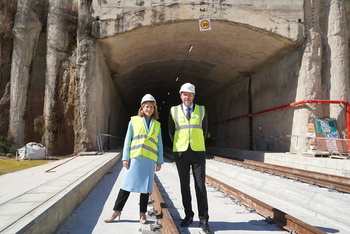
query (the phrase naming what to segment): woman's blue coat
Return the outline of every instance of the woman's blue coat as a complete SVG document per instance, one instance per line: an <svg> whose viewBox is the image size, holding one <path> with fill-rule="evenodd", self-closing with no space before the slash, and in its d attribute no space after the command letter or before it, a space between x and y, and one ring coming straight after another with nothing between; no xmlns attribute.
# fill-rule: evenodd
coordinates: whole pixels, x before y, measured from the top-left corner
<svg viewBox="0 0 350 234"><path fill-rule="evenodd" d="M134 135L134 131L130 120L124 143L123 154L122 160L129 160L129 168L125 171L121 188L126 191L140 193L153 193L153 186L155 171L155 163L163 163L163 145L162 140L161 131L159 131L158 140L158 161L156 162L148 158L144 157L137 157L130 159L130 147L132 139ZM144 117L142 117L147 133L149 132L149 130L154 122L152 118L149 127L148 126Z"/></svg>

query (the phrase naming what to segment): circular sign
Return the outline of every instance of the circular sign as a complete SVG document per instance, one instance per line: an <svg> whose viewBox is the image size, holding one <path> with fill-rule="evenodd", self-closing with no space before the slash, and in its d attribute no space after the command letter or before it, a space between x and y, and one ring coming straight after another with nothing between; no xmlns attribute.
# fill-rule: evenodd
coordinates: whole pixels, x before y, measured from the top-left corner
<svg viewBox="0 0 350 234"><path fill-rule="evenodd" d="M209 28L210 26L210 22L207 20L202 20L200 23L200 27L205 30Z"/></svg>

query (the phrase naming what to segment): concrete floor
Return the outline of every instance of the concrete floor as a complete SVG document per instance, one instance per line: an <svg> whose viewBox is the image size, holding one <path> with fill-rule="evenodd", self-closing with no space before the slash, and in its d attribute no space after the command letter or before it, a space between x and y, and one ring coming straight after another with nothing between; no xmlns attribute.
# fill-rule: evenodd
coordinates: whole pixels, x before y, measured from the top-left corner
<svg viewBox="0 0 350 234"><path fill-rule="evenodd" d="M127 202L125 208L122 213L121 220L114 223L104 223L103 219L107 218L110 214L120 186L123 174L122 166L119 161L110 171L113 172L106 175L77 210L72 215L58 232L58 234L77 233L148 233L154 221L154 217L149 217L149 227L142 225L138 222L138 194L132 193ZM267 224L260 215L247 211L244 207L236 205L230 198L226 197L219 191L212 187L207 187L210 206L210 224L214 233L256 233L257 231L262 234L269 233L287 233L274 226ZM184 217L184 213L181 202L181 198L178 177L175 165L168 161L163 165L162 170L156 173L158 180L162 187L158 186L163 194L164 199L167 204L177 226L179 227L179 224ZM180 233L202 233L199 224L195 194L192 179L192 192L193 208L195 213L194 222L187 228L179 228ZM153 208L150 205L149 209Z"/></svg>
<svg viewBox="0 0 350 234"><path fill-rule="evenodd" d="M123 175L119 152L109 152L102 155L79 156L0 176L0 233L72 233L149 233L155 221L154 217L148 217L149 221L148 225L141 225L138 221L138 194L131 194L124 210L120 221L112 223L104 223L103 220L109 216L116 198ZM285 212L293 214L302 214L299 219L315 222L315 226L330 233L350 233L350 228L348 224L341 225L343 219L347 220L349 215L347 204L350 204L350 196L345 194L329 193L326 189L314 188L304 184L278 178L254 171L239 168L211 160L207 160L207 174L222 180L232 186L260 199L264 199L266 203L279 207L284 203L277 199L274 194L284 200ZM260 215L248 212L243 206L239 206L215 188L208 186L210 224L214 233L288 233L265 223ZM161 171L156 173L160 189L177 226L184 216L177 173L174 163L166 161ZM311 210L315 208L324 209L321 205L328 205L327 213L338 212L342 217L335 221ZM189 228L179 228L181 233L201 233L198 223L198 218L196 213L194 222ZM310 208L310 212L303 212L293 203L298 203ZM195 214L197 210L192 180L193 203ZM267 195L263 189L270 190L271 194ZM287 191L292 191L285 195L281 194Z"/></svg>

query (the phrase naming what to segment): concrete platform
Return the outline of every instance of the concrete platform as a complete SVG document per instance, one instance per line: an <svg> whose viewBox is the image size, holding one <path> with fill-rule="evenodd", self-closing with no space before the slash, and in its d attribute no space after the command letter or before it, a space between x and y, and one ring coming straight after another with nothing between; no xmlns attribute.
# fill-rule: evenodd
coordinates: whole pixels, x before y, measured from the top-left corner
<svg viewBox="0 0 350 234"><path fill-rule="evenodd" d="M326 157L310 157L300 154L277 152L252 151L223 148L208 147L207 150L208 154L223 156L236 159L246 159L258 161L276 165L285 166L300 169L313 171L323 173L340 176L346 177L350 177L350 160L346 159Z"/></svg>
<svg viewBox="0 0 350 234"><path fill-rule="evenodd" d="M58 234L77 233L96 233L100 234L117 233L151 233L151 226L156 221L156 217L147 215L148 224L139 224L139 194L135 193L131 193L122 213L120 220L116 219L116 221L112 223L105 223L103 219L107 219L111 215L113 207L119 191L124 172L121 161L118 161L108 172L90 193L82 203L72 214L56 233ZM152 210L152 205L149 203L148 210Z"/></svg>
<svg viewBox="0 0 350 234"><path fill-rule="evenodd" d="M54 233L66 220L74 211L86 197L89 193L108 171L121 157L120 152L114 152L101 155L79 156L53 162L32 168L0 176L0 233Z"/></svg>

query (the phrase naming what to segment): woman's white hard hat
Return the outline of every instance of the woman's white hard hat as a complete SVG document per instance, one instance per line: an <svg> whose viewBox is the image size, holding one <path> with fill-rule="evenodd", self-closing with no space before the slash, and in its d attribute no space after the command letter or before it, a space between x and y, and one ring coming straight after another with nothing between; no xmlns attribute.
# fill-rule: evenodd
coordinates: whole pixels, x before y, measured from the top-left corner
<svg viewBox="0 0 350 234"><path fill-rule="evenodd" d="M195 86L193 84L189 83L186 83L182 85L179 92L181 95L181 92L189 92L195 94Z"/></svg>
<svg viewBox="0 0 350 234"><path fill-rule="evenodd" d="M150 94L145 94L147 95L144 95L141 101L141 105L145 102L149 101L152 102L156 103L156 101L154 97Z"/></svg>

